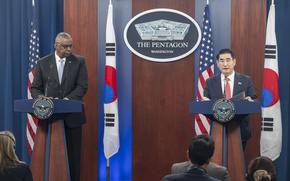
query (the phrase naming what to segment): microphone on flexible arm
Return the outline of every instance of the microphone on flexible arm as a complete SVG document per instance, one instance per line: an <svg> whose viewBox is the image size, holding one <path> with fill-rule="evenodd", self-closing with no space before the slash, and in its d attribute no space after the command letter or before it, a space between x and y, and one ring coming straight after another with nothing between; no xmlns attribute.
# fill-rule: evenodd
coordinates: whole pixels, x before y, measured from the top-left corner
<svg viewBox="0 0 290 181"><path fill-rule="evenodd" d="M48 94L48 85L49 87L50 76L48 76L45 86L45 90L44 95L46 98Z"/></svg>
<svg viewBox="0 0 290 181"><path fill-rule="evenodd" d="M54 65L50 64L49 69L47 80L45 85L45 89L44 96L47 97L48 97L48 91L50 84L50 76L52 68L52 66Z"/></svg>

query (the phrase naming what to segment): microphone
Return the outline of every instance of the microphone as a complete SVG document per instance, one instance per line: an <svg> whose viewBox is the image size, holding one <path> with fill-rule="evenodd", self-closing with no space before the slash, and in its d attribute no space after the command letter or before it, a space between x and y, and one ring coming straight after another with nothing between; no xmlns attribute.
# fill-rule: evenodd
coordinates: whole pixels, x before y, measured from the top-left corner
<svg viewBox="0 0 290 181"><path fill-rule="evenodd" d="M53 65L51 64L50 63L49 70L47 80L45 86L45 90L44 94L46 98L48 95L48 91L49 87L50 83L49 85L50 80L50 76Z"/></svg>
<svg viewBox="0 0 290 181"><path fill-rule="evenodd" d="M45 90L44 95L46 98L48 94L48 85L49 87L50 76L48 76L45 86Z"/></svg>

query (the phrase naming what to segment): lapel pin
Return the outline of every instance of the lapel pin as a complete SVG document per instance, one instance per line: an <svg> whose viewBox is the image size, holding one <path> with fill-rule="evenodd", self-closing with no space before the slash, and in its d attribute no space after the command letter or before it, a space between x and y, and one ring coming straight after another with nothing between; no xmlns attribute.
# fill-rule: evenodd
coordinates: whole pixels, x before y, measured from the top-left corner
<svg viewBox="0 0 290 181"><path fill-rule="evenodd" d="M238 85L242 85L242 82L238 82Z"/></svg>

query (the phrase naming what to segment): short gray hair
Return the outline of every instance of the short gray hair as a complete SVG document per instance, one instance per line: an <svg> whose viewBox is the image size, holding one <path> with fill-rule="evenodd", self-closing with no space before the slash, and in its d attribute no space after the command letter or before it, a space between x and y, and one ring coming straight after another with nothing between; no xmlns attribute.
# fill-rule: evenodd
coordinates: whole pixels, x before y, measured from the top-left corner
<svg viewBox="0 0 290 181"><path fill-rule="evenodd" d="M61 33L58 33L55 39L55 42L60 42L61 39L72 39L71 35L69 33L63 32L59 32Z"/></svg>

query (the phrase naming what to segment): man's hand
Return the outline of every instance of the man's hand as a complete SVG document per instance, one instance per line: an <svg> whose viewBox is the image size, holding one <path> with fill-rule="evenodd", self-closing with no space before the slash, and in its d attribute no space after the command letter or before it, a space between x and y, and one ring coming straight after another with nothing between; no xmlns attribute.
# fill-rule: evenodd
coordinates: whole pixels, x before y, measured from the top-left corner
<svg viewBox="0 0 290 181"><path fill-rule="evenodd" d="M211 100L207 97L202 97L202 101L209 101Z"/></svg>
<svg viewBox="0 0 290 181"><path fill-rule="evenodd" d="M254 102L254 100L249 96L248 96L243 99L251 102Z"/></svg>

